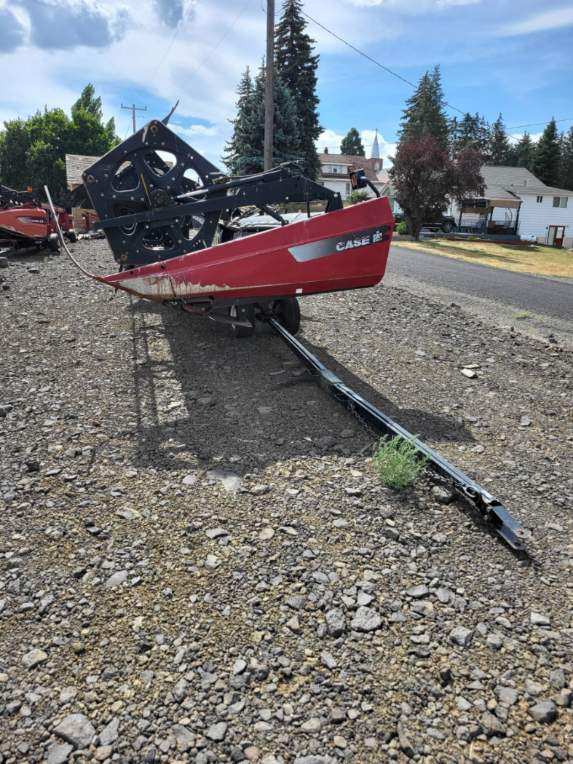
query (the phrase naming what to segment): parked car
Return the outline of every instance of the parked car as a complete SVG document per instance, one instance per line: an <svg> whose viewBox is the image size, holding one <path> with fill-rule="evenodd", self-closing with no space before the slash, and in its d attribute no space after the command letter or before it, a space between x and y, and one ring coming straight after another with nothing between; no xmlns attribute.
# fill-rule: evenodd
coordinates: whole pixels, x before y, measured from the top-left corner
<svg viewBox="0 0 573 764"><path fill-rule="evenodd" d="M423 223L422 228L431 229L438 229L446 233L450 233L456 229L455 217L442 214L439 214ZM405 217L403 213L395 213L394 216L396 223L405 221Z"/></svg>

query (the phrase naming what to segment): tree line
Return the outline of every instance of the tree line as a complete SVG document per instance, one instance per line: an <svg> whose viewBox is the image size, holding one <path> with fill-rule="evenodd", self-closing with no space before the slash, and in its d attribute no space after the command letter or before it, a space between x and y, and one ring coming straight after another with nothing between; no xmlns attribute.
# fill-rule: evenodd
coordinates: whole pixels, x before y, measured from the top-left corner
<svg viewBox="0 0 573 764"><path fill-rule="evenodd" d="M529 170L547 185L573 190L573 127L559 135L555 118L549 121L539 139L535 142L527 131L516 141L512 142L508 134L501 113L493 124L488 125L484 117L477 113L473 115L467 113L460 119L454 118L450 123L450 142L453 150L472 145L479 150L487 164L523 167Z"/></svg>
<svg viewBox="0 0 573 764"><path fill-rule="evenodd" d="M517 143L511 144L501 116L490 126L480 114L465 114L461 120L447 118L439 66L423 75L414 93L407 101L401 121L397 151L389 173L396 192L396 199L403 210L410 231L417 239L423 223L436 217L446 209L450 200L455 199L459 203L464 199L482 196L485 184L479 170L483 164L523 166L530 170L544 183L573 190L573 129L559 137L555 121L551 119L536 144L526 132Z"/></svg>
<svg viewBox="0 0 573 764"><path fill-rule="evenodd" d="M304 173L311 178L316 178L320 169L315 143L321 132L317 109L319 100L316 91L319 56L313 53L314 40L306 33L306 23L302 13L302 0L285 0L280 20L275 29L274 84L274 131L273 164L289 161L298 161ZM225 149L224 161L230 173L238 175L261 171L263 167L264 129L264 94L266 62L263 62L254 76L247 67L241 78L237 91L236 116L231 122L233 126L232 136Z"/></svg>
<svg viewBox="0 0 573 764"><path fill-rule="evenodd" d="M65 157L66 153L101 156L120 142L115 133L115 124L113 118L104 123L101 98L96 96L94 86L88 83L72 107L69 117L62 108L45 109L25 119L20 118L6 121L0 135L0 183L16 189L24 189L30 186L35 189L48 185L55 200L65 204L69 198L66 184Z"/></svg>

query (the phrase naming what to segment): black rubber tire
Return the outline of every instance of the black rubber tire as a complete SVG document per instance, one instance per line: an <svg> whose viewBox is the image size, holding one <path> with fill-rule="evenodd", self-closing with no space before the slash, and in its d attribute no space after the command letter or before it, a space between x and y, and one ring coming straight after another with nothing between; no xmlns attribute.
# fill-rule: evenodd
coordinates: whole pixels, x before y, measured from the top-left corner
<svg viewBox="0 0 573 764"><path fill-rule="evenodd" d="M274 310L276 318L287 331L294 335L299 331L301 318L300 307L297 298L292 297L276 301Z"/></svg>
<svg viewBox="0 0 573 764"><path fill-rule="evenodd" d="M236 318L240 315L242 319L246 319L252 322L252 326L250 327L232 324L231 327L235 338L245 338L251 336L255 330L255 310L254 305L244 305L240 306L234 305L229 308L229 316L232 318Z"/></svg>

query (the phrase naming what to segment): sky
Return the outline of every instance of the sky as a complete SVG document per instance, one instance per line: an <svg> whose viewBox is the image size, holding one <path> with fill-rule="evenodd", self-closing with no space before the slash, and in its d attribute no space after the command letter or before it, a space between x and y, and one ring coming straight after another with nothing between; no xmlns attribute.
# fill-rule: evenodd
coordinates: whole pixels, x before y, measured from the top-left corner
<svg viewBox="0 0 573 764"><path fill-rule="evenodd" d="M247 65L256 70L265 52L265 0L0 0L0 120L29 116L43 106L69 108L89 81L103 100L105 117L115 117L118 135L126 138L131 129L131 115L122 105L146 106L147 112L137 112L139 125L151 118L163 117L178 98L181 102L170 124L194 147L217 165L230 134L238 80ZM424 72L439 63L450 117L458 110L482 113L491 122L501 113L512 135L521 136L524 124L536 136L552 116L562 121L557 126L564 131L573 125L573 4L572 0L322 0L305 0L304 9L309 15L405 79L416 83ZM401 114L412 87L362 57L310 20L307 28L320 55L318 86L322 132L318 147L338 151L341 138L353 125L361 132L368 156L375 130L387 165L394 152ZM283 0L276 0L278 16Z"/></svg>

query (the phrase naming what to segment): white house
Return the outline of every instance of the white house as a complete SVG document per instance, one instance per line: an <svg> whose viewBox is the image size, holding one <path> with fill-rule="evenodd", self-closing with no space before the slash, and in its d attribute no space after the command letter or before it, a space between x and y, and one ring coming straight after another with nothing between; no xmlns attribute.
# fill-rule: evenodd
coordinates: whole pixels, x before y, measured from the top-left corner
<svg viewBox="0 0 573 764"><path fill-rule="evenodd" d="M484 194L481 198L465 200L461 209L453 203L451 210L461 228L477 228L490 234L516 234L522 239L529 239L552 246L573 248L573 191L547 186L525 168L487 165L480 169L485 182Z"/></svg>
<svg viewBox="0 0 573 764"><path fill-rule="evenodd" d="M349 176L349 168L360 168L364 169L366 176L383 196L388 185L388 174L383 168L383 160L379 154L379 146L376 134L373 144L370 158L357 155L334 154L329 152L328 148L318 156L321 168L318 182L330 189L340 193L343 200L347 198L352 191ZM367 186L363 191L371 197L375 196L374 192Z"/></svg>

